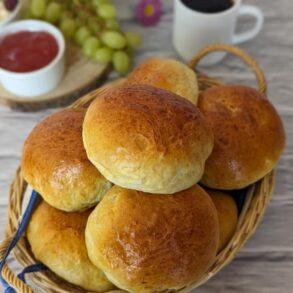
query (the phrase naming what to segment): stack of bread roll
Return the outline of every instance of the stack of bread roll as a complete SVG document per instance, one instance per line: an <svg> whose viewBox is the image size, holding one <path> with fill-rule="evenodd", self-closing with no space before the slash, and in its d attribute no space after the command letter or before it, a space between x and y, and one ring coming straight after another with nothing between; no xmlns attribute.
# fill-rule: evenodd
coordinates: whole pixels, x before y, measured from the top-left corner
<svg viewBox="0 0 293 293"><path fill-rule="evenodd" d="M196 75L191 69L175 60L152 58L139 66L131 73L123 84L100 91L88 109L64 109L48 117L35 127L25 142L22 159L22 174L31 187L41 195L43 200L34 211L27 230L27 237L36 258L65 280L92 292L104 292L117 288L130 292L160 292L168 290L177 290L200 280L214 262L217 253L225 247L232 237L237 225L238 211L234 199L227 190L244 188L260 179L274 168L284 147L284 130L279 116L266 98L256 91L243 87L217 87L199 94Z"/></svg>

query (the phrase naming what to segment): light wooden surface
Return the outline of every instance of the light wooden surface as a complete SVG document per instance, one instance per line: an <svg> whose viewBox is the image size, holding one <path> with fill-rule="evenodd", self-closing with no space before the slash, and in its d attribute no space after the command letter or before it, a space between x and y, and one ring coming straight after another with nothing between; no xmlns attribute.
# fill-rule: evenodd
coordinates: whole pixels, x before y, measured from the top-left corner
<svg viewBox="0 0 293 293"><path fill-rule="evenodd" d="M286 150L277 168L277 183L274 197L262 223L257 232L232 263L211 280L195 291L201 293L289 293L293 292L293 93L293 0L288 0L248 0L243 2L249 4L256 4L262 8L266 18L265 27L257 39L241 46L256 58L265 71L269 86L269 97L281 114L286 127L287 141ZM47 115L55 110L45 110L35 113L28 113L14 112L0 105L0 232L3 236L6 220L7 195L10 182L16 168L19 163L22 145L24 140L35 124ZM136 58L136 64L150 56L157 56L176 57L172 44L171 34L172 30L172 1L164 0L164 14L161 22L158 26L146 29L140 27L129 15L129 11L133 11L132 5L137 1L117 0L120 12L124 19L122 24L130 30L139 31L143 35L144 43ZM219 65L209 68L202 68L203 72L222 78L227 81L240 83L254 86L254 77L239 60L229 57ZM250 26L249 20L244 19L239 26L241 30Z"/></svg>

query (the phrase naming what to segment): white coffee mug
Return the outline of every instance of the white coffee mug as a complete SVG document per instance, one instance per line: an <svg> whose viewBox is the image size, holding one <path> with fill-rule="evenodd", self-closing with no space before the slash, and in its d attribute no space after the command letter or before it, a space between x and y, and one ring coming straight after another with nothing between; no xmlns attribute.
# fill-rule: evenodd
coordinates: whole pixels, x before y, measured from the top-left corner
<svg viewBox="0 0 293 293"><path fill-rule="evenodd" d="M188 61L202 48L208 45L219 43L238 44L249 40L255 37L260 31L263 25L264 19L263 13L258 7L250 5L241 5L242 0L233 0L234 4L228 9L224 11L216 13L206 13L195 11L188 7L180 0L174 0L174 16L173 39L174 46L180 56L184 59ZM251 30L237 34L235 33L238 17L243 15L247 16L251 16L255 18L255 25ZM214 53L204 58L201 64L204 65L212 65L222 60L227 53Z"/></svg>

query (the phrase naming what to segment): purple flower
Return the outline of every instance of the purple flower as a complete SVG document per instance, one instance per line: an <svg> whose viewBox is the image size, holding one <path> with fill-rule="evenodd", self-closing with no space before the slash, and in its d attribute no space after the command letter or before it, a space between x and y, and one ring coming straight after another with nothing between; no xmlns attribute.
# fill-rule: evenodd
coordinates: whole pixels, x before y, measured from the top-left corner
<svg viewBox="0 0 293 293"><path fill-rule="evenodd" d="M150 26L154 25L158 23L161 17L162 11L162 5L160 0L140 0L137 5L136 8L136 16L138 20L142 25L146 26Z"/></svg>

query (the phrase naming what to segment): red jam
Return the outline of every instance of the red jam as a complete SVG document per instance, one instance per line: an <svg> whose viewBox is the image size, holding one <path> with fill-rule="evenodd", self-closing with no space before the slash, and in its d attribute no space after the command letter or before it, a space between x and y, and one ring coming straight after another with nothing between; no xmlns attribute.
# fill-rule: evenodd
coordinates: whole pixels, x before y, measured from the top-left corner
<svg viewBox="0 0 293 293"><path fill-rule="evenodd" d="M50 34L46 32L42 31L35 32L31 31L21 31L16 33L10 34L4 37L0 42L0 67L6 70L21 73L34 71L42 68L49 64L58 54L58 45L56 39Z"/></svg>

